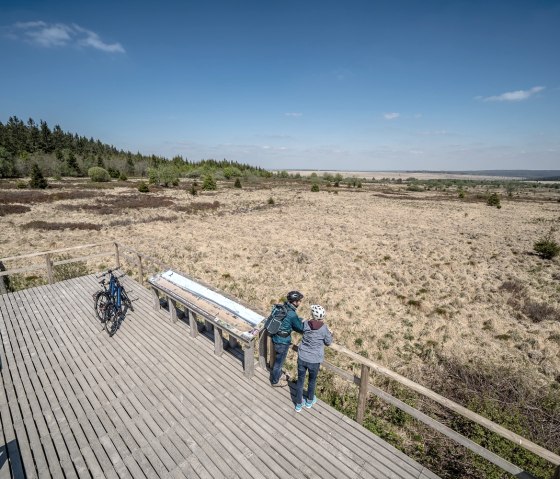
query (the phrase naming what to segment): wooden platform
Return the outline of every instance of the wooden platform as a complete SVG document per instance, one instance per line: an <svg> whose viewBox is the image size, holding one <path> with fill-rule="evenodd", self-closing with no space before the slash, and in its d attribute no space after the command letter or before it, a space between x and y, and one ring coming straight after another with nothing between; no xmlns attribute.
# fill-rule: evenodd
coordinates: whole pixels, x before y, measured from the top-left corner
<svg viewBox="0 0 560 479"><path fill-rule="evenodd" d="M241 355L224 353L221 357L213 355L213 342L201 335L191 339L187 323L171 323L164 311L154 312L149 291L127 277L123 281L131 296L140 298L115 335L110 339L93 314L92 295L98 285L92 275L58 283L0 296L1 377L0 400L0 479L12 477L112 477L275 478L399 478L432 479L436 476L368 431L320 401L310 410L295 413L289 388L270 388L266 373L259 369L251 381L245 378L239 364Z"/></svg>

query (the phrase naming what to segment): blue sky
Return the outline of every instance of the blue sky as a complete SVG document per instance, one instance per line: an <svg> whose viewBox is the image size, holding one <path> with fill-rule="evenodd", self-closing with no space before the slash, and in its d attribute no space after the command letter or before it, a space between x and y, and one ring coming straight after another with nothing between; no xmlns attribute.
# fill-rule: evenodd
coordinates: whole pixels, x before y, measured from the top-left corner
<svg viewBox="0 0 560 479"><path fill-rule="evenodd" d="M249 1L108 2L0 0L0 122L14 115L26 120L30 117L128 150L171 157L179 153L191 160L222 158L273 168L380 170L560 169L560 1L522 1L285 1L280 3Z"/></svg>

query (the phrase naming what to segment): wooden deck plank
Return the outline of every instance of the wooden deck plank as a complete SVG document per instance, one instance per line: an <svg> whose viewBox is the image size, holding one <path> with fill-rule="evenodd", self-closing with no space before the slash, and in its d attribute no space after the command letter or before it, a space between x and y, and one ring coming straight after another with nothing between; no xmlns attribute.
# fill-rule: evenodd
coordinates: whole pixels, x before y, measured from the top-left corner
<svg viewBox="0 0 560 479"><path fill-rule="evenodd" d="M140 298L115 335L109 339L94 316L91 297L97 286L93 275L28 290L24 293L0 296L0 314L13 318L1 327L4 396L0 395L0 420L3 406L20 401L23 415L42 418L43 424L35 428L26 447L30 449L43 441L58 460L55 472L74 477L138 477L138 470L145 477L370 477L418 478L422 474L429 478L431 473L372 434L320 402L311 410L296 415L287 389L274 390L269 387L267 375L257 370L251 381L243 377L238 350L234 356L227 349L222 356L213 355L214 343L203 334L192 339L189 325L181 321L172 322L165 311L153 311L150 293L129 278L123 279L128 292ZM311 442L322 446L311 454L301 446ZM11 425L11 434L15 435L24 422L17 422L17 426ZM23 325L16 325L20 311L25 320ZM14 383L11 378L14 374L22 379Z"/></svg>
<svg viewBox="0 0 560 479"><path fill-rule="evenodd" d="M355 474L359 469L359 467L355 469L354 472Z"/></svg>

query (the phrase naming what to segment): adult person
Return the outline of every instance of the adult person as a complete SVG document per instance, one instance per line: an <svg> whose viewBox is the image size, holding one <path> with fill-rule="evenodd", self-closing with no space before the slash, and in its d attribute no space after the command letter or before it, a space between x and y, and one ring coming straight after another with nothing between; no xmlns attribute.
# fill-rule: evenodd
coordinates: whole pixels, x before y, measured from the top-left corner
<svg viewBox="0 0 560 479"><path fill-rule="evenodd" d="M303 405L310 409L317 400L315 393L316 382L320 366L324 359L324 346L332 344L332 335L327 326L323 321L326 315L325 309L319 305L311 305L311 312L312 320L304 322L304 328L303 337L298 349L298 377L296 389L296 403L295 408L296 412L301 412ZM307 398L304 405L303 394L303 389L306 373L309 373L309 377L307 393Z"/></svg>
<svg viewBox="0 0 560 479"><path fill-rule="evenodd" d="M290 291L287 295L287 299L285 303L287 314L283 320L278 332L272 336L272 340L276 356L274 364L271 373L270 380L272 387L282 387L288 385L287 378L281 378L283 366L287 356L291 343L291 333L294 331L301 333L303 332L303 324L302 320L297 314L296 310L299 307L304 296L298 291Z"/></svg>

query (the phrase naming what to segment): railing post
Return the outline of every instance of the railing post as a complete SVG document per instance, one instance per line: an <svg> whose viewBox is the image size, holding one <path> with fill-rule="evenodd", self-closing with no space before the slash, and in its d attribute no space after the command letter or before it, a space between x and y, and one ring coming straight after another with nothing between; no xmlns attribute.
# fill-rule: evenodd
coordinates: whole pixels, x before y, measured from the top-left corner
<svg viewBox="0 0 560 479"><path fill-rule="evenodd" d="M194 338L198 335L198 324L196 314L192 311L187 309L188 319L189 319L190 331L191 337Z"/></svg>
<svg viewBox="0 0 560 479"><path fill-rule="evenodd" d="M168 302L169 308L170 318L172 322L177 322L177 307L175 302L172 298L168 297Z"/></svg>
<svg viewBox="0 0 560 479"><path fill-rule="evenodd" d="M363 364L362 363L361 370L359 392L357 408L357 413L356 420L361 426L363 423L364 415L367 402L368 391L369 375L369 367Z"/></svg>
<svg viewBox="0 0 560 479"><path fill-rule="evenodd" d="M254 354L255 340L251 340L244 350L244 373L245 377L249 379L253 377L254 371Z"/></svg>
<svg viewBox="0 0 560 479"><path fill-rule="evenodd" d="M223 352L223 333L222 329L218 327L214 327L214 353L219 356L221 356Z"/></svg>
<svg viewBox="0 0 560 479"><path fill-rule="evenodd" d="M49 284L54 284L53 266L50 254L46 254L45 259L46 260L47 276Z"/></svg>
<svg viewBox="0 0 560 479"><path fill-rule="evenodd" d="M120 268L120 260L118 243L115 242L114 244L115 248L115 264L117 269Z"/></svg>
<svg viewBox="0 0 560 479"><path fill-rule="evenodd" d="M144 284L142 260L142 258L140 254L137 254L138 269L140 284L142 285Z"/></svg>

